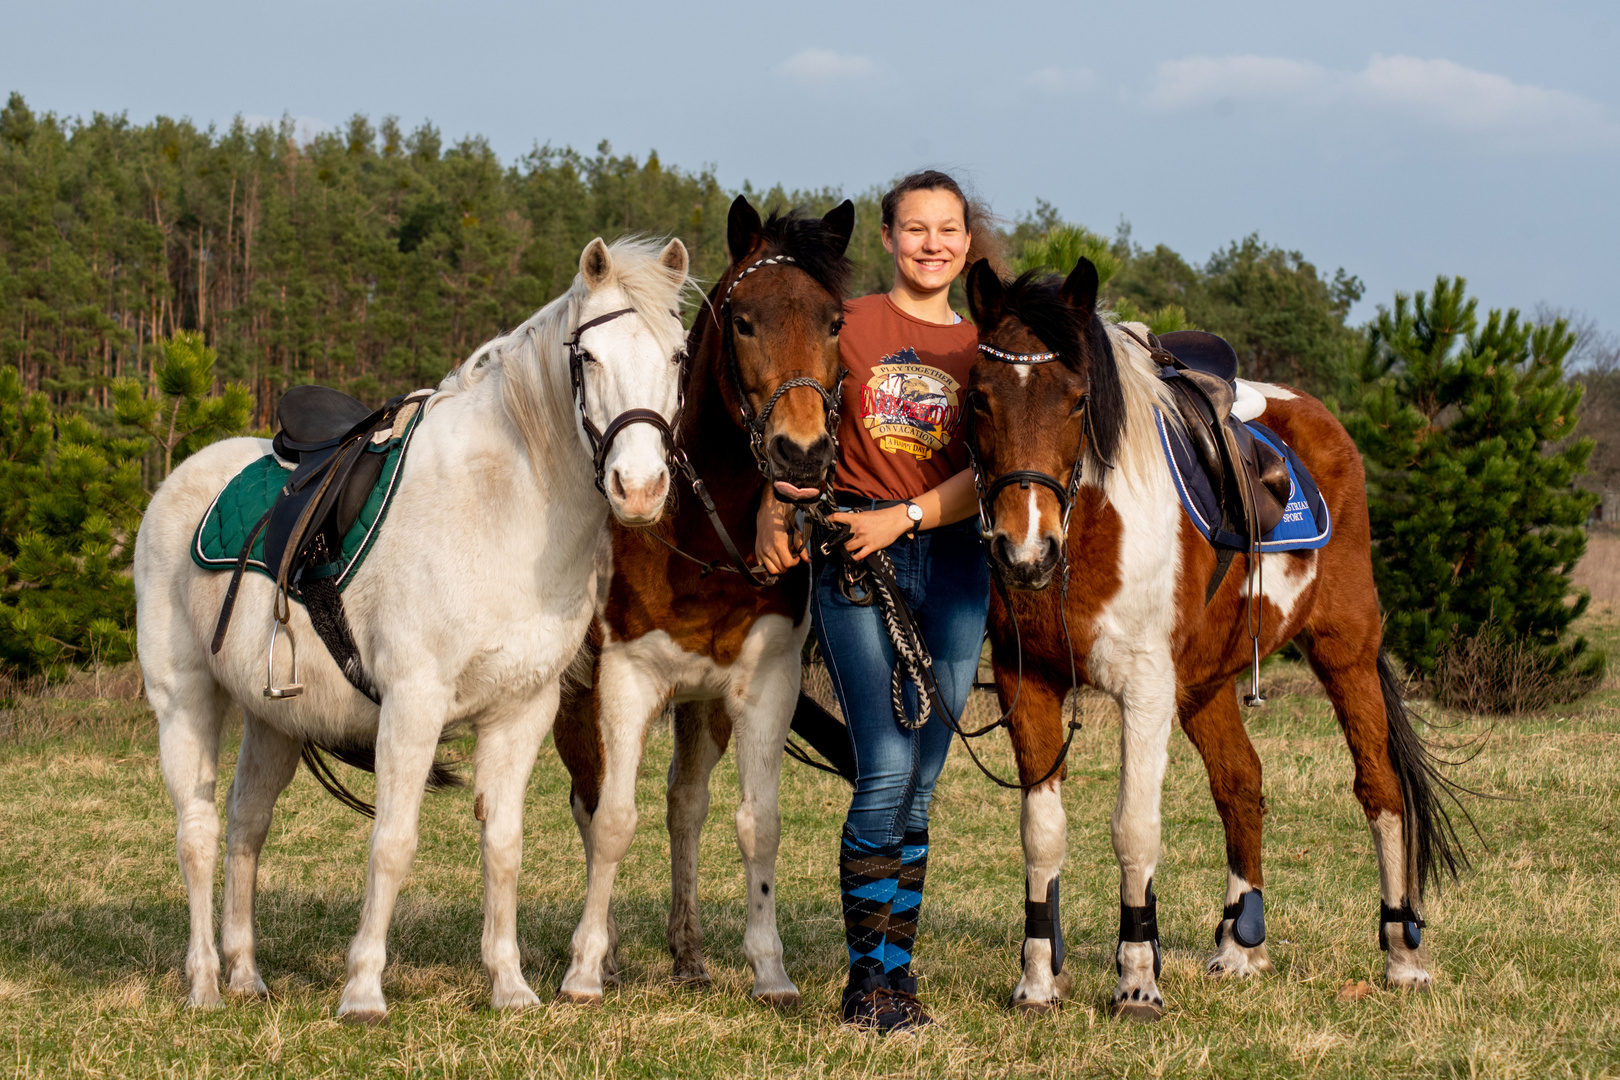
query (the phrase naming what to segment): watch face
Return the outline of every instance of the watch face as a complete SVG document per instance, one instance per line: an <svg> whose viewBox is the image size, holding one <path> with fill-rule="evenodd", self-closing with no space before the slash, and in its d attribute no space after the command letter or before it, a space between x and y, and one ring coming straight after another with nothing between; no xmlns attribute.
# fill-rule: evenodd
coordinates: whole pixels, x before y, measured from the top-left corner
<svg viewBox="0 0 1620 1080"><path fill-rule="evenodd" d="M913 522L921 522L923 515L921 508L915 504L907 504L907 515Z"/></svg>

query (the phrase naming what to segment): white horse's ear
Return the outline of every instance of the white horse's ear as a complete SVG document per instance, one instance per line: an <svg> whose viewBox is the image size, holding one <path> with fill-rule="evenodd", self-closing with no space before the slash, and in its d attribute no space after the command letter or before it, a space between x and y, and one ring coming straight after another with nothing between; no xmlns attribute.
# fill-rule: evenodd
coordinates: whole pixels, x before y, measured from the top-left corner
<svg viewBox="0 0 1620 1080"><path fill-rule="evenodd" d="M673 238L660 254L659 263L674 273L683 279L687 273L689 265L689 257L687 249L679 238Z"/></svg>
<svg viewBox="0 0 1620 1080"><path fill-rule="evenodd" d="M612 261L606 245L601 238L597 237L586 246L582 253L580 261L580 271L588 288L594 290L603 285L608 279L612 270Z"/></svg>

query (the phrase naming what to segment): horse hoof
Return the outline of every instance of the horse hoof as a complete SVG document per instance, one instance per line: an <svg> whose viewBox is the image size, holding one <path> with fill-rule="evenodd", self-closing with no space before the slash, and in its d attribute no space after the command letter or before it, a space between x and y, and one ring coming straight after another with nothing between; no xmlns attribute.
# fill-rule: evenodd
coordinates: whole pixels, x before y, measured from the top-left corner
<svg viewBox="0 0 1620 1080"><path fill-rule="evenodd" d="M757 1000L777 1011L787 1013L797 1012L801 1006L801 995L795 992L774 992L757 995Z"/></svg>
<svg viewBox="0 0 1620 1080"><path fill-rule="evenodd" d="M678 987L689 989L705 989L712 983L712 977L701 964L692 967L678 968L672 972L671 979L672 984Z"/></svg>
<svg viewBox="0 0 1620 1080"><path fill-rule="evenodd" d="M1027 1016L1038 1016L1052 1014L1058 1012L1062 1006L1061 998L1051 1000L1021 1000L1010 1002L1011 1008L1017 1013Z"/></svg>
<svg viewBox="0 0 1620 1080"><path fill-rule="evenodd" d="M1113 1006L1113 1014L1115 1018L1145 1023L1157 1022L1163 1018L1163 1004L1149 1001L1135 1001L1125 1000L1115 1002Z"/></svg>
<svg viewBox="0 0 1620 1080"><path fill-rule="evenodd" d="M387 1023L388 1015L387 1011L365 1010L355 1010L345 1013L341 1013L338 1018L340 1022L354 1026L378 1027Z"/></svg>
<svg viewBox="0 0 1620 1080"><path fill-rule="evenodd" d="M564 990L560 990L556 999L560 1002L573 1005L587 1007L596 1007L602 1005L603 997L601 993L583 993Z"/></svg>

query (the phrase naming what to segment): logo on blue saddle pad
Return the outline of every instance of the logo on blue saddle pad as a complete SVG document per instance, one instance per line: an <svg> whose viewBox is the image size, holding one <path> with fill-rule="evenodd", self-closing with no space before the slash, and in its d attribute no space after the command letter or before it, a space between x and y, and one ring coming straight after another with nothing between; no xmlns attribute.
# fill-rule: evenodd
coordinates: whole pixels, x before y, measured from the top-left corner
<svg viewBox="0 0 1620 1080"><path fill-rule="evenodd" d="M1316 483L1291 447L1265 425L1252 421L1245 424L1254 437L1280 453L1286 461L1291 487L1283 518L1274 529L1260 539L1262 552L1317 549L1325 545L1332 536L1331 517ZM1179 426L1167 423L1163 414L1156 410L1156 419L1162 447L1182 505L1201 534L1212 543L1241 549L1247 547L1247 538L1220 529L1222 512L1213 487L1199 462L1185 432Z"/></svg>

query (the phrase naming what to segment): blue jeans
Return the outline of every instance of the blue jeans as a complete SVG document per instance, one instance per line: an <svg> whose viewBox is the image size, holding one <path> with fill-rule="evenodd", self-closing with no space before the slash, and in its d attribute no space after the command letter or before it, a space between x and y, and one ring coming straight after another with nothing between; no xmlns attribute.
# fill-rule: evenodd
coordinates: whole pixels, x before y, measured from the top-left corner
<svg viewBox="0 0 1620 1080"><path fill-rule="evenodd" d="M815 632L852 740L858 774L846 825L846 833L875 846L898 844L906 832L926 829L933 790L948 753L953 733L937 710L920 730L901 727L894 714L890 684L896 658L876 604L864 607L850 603L838 589L838 560L817 558L813 562L812 614ZM929 648L941 696L956 718L961 716L977 670L989 600L989 569L976 517L896 541L887 550L895 568L897 581ZM908 681L903 685L908 715L916 717L916 689Z"/></svg>

